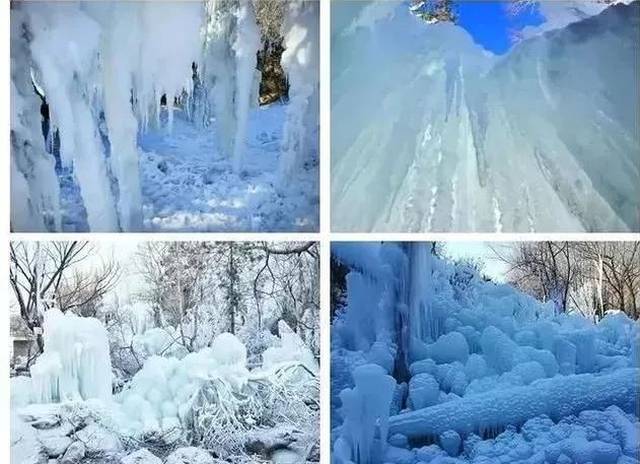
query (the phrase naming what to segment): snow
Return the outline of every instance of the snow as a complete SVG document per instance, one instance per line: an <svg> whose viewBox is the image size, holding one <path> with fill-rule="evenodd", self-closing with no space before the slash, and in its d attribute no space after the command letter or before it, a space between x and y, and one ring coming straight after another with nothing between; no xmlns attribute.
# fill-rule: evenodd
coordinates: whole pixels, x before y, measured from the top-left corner
<svg viewBox="0 0 640 464"><path fill-rule="evenodd" d="M262 354L262 367L265 369L276 369L284 364L295 362L300 363L311 372L317 373L319 368L313 354L296 333L292 331L285 321L281 320L278 323L278 329L280 338L278 346L268 347Z"/></svg>
<svg viewBox="0 0 640 464"><path fill-rule="evenodd" d="M314 231L319 220L315 206L318 201L318 167L308 165L290 175L287 189L278 189L279 150L285 116L286 105L275 103L269 106L251 109L249 115L247 141L242 174L234 173L230 159L224 153L216 133L222 123L219 118L212 122L207 131L202 131L188 121L183 111L175 110L173 133L151 129L141 137L141 178L144 224L146 230L161 232L192 231L198 232L219 231Z"/></svg>
<svg viewBox="0 0 640 464"><path fill-rule="evenodd" d="M297 163L282 176L281 165L291 158L290 134L301 140L317 137L317 107L312 97L318 93L317 41L310 32L301 42L291 42L293 60L288 60L292 82L291 102L256 108L256 53L263 43L250 0L231 2L206 0L190 2L42 2L11 5L12 133L12 230L25 231L309 231L318 228L318 154L316 145L295 146ZM50 112L49 133L40 127L40 98L34 93L35 86L46 100ZM318 26L318 9L310 6L302 23L312 30Z"/></svg>
<svg viewBox="0 0 640 464"><path fill-rule="evenodd" d="M332 453L335 462L414 464L421 462L490 463L635 462L639 445L637 410L640 374L636 350L640 325L622 313L610 314L597 323L577 315L558 313L552 305L541 303L510 286L486 281L466 266L453 264L433 254L431 243L333 243L332 256L348 266L346 304L332 323ZM369 389L362 389L364 371Z"/></svg>
<svg viewBox="0 0 640 464"><path fill-rule="evenodd" d="M162 460L154 455L148 450L143 448L128 455L121 460L121 464L162 464Z"/></svg>
<svg viewBox="0 0 640 464"><path fill-rule="evenodd" d="M54 307L46 312L43 326L45 347L44 352L31 368L32 388L32 402L43 403L95 399L107 400L111 398L112 379L108 337L106 329L97 319L79 317L70 313L64 314Z"/></svg>
<svg viewBox="0 0 640 464"><path fill-rule="evenodd" d="M411 13L406 2L373 2L358 5L354 2L338 2L332 7L331 100L331 215L333 229L338 232L470 232L574 232L578 231L625 232L639 230L638 205L640 178L638 121L633 102L638 101L638 19L640 8L637 2L629 5L593 6L600 14L566 22L558 28L519 43L504 57L494 56L477 45L462 27L441 23L429 25ZM565 2L543 2L546 9L572 10Z"/></svg>
<svg viewBox="0 0 640 464"><path fill-rule="evenodd" d="M186 447L182 448L179 448L168 456L165 464L214 464L214 459L207 451L193 447Z"/></svg>

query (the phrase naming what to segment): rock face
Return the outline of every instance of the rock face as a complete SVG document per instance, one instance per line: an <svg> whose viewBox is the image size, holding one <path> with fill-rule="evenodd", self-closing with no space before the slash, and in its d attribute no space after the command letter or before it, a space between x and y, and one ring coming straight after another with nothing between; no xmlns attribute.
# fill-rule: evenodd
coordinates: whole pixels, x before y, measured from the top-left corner
<svg viewBox="0 0 640 464"><path fill-rule="evenodd" d="M170 454L164 464L216 464L216 462L212 456L206 451L202 449L194 447L183 447L185 448L180 448Z"/></svg>
<svg viewBox="0 0 640 464"><path fill-rule="evenodd" d="M82 461L85 456L86 452L86 448L83 442L77 441L70 444L59 463L62 464L78 464Z"/></svg>
<svg viewBox="0 0 640 464"><path fill-rule="evenodd" d="M120 464L162 464L161 460L149 451L147 449L143 448L132 453L128 455L121 459Z"/></svg>

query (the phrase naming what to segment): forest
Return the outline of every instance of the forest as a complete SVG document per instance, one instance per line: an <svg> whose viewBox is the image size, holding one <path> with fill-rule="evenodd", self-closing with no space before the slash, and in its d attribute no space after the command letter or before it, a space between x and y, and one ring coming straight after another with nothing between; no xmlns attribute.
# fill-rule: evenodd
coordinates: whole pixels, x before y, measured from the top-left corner
<svg viewBox="0 0 640 464"><path fill-rule="evenodd" d="M319 248L315 242L133 242L122 251L120 242L12 242L10 252L11 317L12 455L14 462L38 463L47 458L66 464L80 462L166 463L261 462L302 462L319 460Z"/></svg>

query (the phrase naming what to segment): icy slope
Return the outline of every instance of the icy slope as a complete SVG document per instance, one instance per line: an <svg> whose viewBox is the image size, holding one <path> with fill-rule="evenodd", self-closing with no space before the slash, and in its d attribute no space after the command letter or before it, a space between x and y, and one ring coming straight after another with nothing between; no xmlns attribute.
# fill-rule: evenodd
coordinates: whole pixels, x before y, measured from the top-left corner
<svg viewBox="0 0 640 464"><path fill-rule="evenodd" d="M406 5L375 2L362 6L347 2L336 3L332 36L332 222L335 231L418 231L623 231L639 229L638 205L640 177L640 145L637 129L638 74L637 68L640 4L616 5L595 16L523 42L501 60L480 48L463 29L449 24L426 25L408 12Z"/></svg>
<svg viewBox="0 0 640 464"><path fill-rule="evenodd" d="M332 326L331 381L333 463L506 463L633 463L638 455L640 360L638 353L640 325L623 314L609 315L596 324L576 315L556 313L553 303L543 304L509 286L483 281L473 269L438 259L427 243L381 244L334 244L332 255L351 269L346 278L347 296L345 307L337 314Z"/></svg>

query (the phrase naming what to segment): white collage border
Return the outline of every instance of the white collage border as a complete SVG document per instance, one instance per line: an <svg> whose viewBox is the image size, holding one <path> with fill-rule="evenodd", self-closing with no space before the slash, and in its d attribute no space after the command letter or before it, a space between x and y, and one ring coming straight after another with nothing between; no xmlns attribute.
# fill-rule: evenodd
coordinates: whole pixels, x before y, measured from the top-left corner
<svg viewBox="0 0 640 464"><path fill-rule="evenodd" d="M0 170L0 200L2 207L0 218L1 241L0 248L0 307L4 308L2 316L4 320L0 335L0 463L10 463L9 320L9 240L56 240L127 241L188 241L193 240L208 241L320 241L321 267L320 279L321 299L320 323L321 327L321 388L320 392L321 406L320 434L321 438L321 464L330 464L330 310L329 305L330 277L329 273L330 245L332 241L489 241L493 242L562 240L577 241L640 241L640 234L590 234L586 233L568 234L538 233L534 234L458 233L330 233L330 226L330 4L330 0L320 0L320 129L320 231L316 233L86 233L79 234L61 233L31 233L9 234L10 125L9 22L9 0L2 0L0 15L0 32L2 36L0 47L0 59L3 64L0 89L0 125L3 129L0 135L2 166Z"/></svg>

